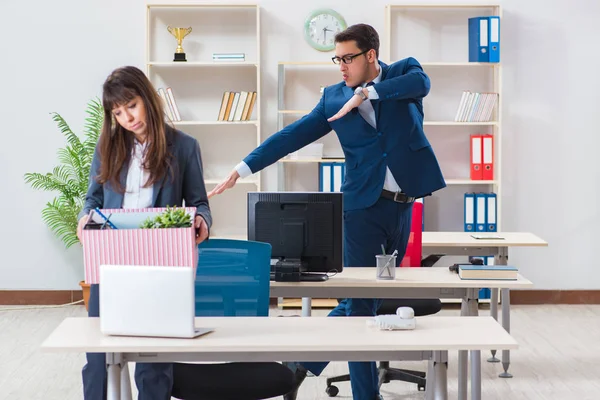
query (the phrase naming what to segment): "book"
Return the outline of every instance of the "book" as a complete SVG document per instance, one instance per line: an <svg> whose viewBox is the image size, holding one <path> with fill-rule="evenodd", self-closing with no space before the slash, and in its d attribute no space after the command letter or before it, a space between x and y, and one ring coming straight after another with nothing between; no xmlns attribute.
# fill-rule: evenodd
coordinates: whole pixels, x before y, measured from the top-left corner
<svg viewBox="0 0 600 400"><path fill-rule="evenodd" d="M458 264L458 274L461 279L468 280L516 280L518 275L518 270L515 266L493 265L484 265Z"/></svg>

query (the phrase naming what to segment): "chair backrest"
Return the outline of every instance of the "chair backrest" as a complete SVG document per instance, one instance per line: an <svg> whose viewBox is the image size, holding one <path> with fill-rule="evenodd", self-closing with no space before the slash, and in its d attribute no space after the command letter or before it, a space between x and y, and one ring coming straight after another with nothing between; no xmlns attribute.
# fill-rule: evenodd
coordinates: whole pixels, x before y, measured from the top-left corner
<svg viewBox="0 0 600 400"><path fill-rule="evenodd" d="M418 201L413 204L411 230L405 255L400 264L400 267L420 267L422 258L422 242L423 220L423 203Z"/></svg>
<svg viewBox="0 0 600 400"><path fill-rule="evenodd" d="M195 281L195 316L268 316L269 304L269 293L271 245L267 243L239 240L218 239L210 239L198 245L198 262Z"/></svg>

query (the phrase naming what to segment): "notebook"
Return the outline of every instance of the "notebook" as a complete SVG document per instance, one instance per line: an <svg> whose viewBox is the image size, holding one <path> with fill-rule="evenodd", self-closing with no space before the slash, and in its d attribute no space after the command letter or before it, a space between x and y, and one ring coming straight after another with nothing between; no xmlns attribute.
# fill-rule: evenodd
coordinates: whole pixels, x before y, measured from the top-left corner
<svg viewBox="0 0 600 400"><path fill-rule="evenodd" d="M461 279L469 280L516 280L518 276L518 269L513 266L491 265L458 264L458 274Z"/></svg>

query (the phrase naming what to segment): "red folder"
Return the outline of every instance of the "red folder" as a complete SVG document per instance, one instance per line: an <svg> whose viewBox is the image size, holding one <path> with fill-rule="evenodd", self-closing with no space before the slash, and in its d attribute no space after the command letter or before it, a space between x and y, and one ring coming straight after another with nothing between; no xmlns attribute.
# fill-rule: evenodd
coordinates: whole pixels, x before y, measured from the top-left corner
<svg viewBox="0 0 600 400"><path fill-rule="evenodd" d="M494 138L492 134L482 135L482 162L483 166L482 171L482 180L493 180L494 178L493 157L494 159L494 144L493 146Z"/></svg>
<svg viewBox="0 0 600 400"><path fill-rule="evenodd" d="M471 166L470 171L470 176L471 180L482 180L483 178L482 171L483 167L482 162L483 149L482 140L483 139L482 135L471 135L470 140L471 140L470 147L470 162Z"/></svg>

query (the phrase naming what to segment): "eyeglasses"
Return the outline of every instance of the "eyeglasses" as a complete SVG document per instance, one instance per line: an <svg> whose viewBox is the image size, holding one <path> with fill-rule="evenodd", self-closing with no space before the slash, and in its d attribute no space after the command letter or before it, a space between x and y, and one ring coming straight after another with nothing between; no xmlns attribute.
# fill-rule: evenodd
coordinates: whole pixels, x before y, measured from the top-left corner
<svg viewBox="0 0 600 400"><path fill-rule="evenodd" d="M344 64L348 64L352 63L353 59L368 52L370 50L367 50L360 53L352 55L346 55L342 57L338 57L336 56L332 57L332 60L334 64L340 64L343 60Z"/></svg>

